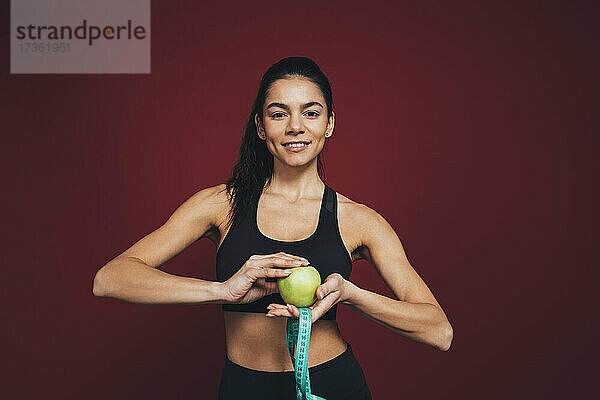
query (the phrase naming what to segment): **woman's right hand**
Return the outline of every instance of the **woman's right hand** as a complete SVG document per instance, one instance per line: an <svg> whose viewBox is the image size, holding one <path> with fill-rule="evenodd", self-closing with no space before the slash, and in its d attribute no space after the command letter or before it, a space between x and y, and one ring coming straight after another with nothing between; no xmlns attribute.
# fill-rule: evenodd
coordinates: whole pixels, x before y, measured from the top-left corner
<svg viewBox="0 0 600 400"><path fill-rule="evenodd" d="M236 273L231 278L224 282L224 289L228 303L243 304L252 302L272 293L278 292L277 282L267 282L265 278L279 278L288 276L291 272L289 268L300 266L306 266L310 263L304 258L282 252L264 255L252 255Z"/></svg>

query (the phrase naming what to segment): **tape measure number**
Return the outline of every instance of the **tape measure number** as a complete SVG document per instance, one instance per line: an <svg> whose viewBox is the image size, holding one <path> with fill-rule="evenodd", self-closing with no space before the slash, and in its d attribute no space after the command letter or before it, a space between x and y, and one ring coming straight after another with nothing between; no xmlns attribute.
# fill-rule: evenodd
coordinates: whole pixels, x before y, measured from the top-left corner
<svg viewBox="0 0 600 400"><path fill-rule="evenodd" d="M294 366L296 385L297 400L325 400L325 399L311 393L310 377L308 367L308 356L312 321L310 308L306 307L299 307L300 315L299 319L288 318L286 329L286 337L289 353ZM294 357L294 351L296 347L296 357Z"/></svg>

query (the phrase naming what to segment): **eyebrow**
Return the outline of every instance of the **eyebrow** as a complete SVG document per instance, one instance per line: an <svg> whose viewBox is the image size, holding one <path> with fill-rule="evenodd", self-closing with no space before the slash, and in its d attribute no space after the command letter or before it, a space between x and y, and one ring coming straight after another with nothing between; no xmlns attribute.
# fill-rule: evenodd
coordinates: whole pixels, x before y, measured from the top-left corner
<svg viewBox="0 0 600 400"><path fill-rule="evenodd" d="M288 105L282 103L272 102L266 108L267 110L272 107L277 107L289 110L289 106L286 106ZM323 105L318 102L314 101L313 102L309 102L303 105L302 108L303 109L310 107L314 105L321 106L319 107L324 108Z"/></svg>

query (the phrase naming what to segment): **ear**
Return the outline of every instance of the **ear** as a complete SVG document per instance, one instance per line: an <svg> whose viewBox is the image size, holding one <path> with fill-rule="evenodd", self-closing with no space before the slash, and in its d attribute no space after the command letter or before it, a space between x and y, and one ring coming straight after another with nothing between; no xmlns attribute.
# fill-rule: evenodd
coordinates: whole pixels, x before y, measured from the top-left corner
<svg viewBox="0 0 600 400"><path fill-rule="evenodd" d="M256 113L255 116L255 121L256 129L260 139L262 140L266 139L266 133L265 133L263 125L260 120L258 113Z"/></svg>
<svg viewBox="0 0 600 400"><path fill-rule="evenodd" d="M329 119L327 126L326 131L329 132L328 137L332 137L330 136L332 135L335 123L335 115L333 111L332 110L332 114L330 118Z"/></svg>

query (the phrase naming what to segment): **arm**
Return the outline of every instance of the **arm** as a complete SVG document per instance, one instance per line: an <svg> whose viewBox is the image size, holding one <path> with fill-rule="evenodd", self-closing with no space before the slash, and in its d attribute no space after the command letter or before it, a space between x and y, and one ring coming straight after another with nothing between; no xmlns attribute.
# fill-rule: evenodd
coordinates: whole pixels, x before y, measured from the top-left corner
<svg viewBox="0 0 600 400"><path fill-rule="evenodd" d="M177 208L167 221L159 228L142 238L128 249L102 267L95 275L93 283L93 295L101 297L109 297L135 303L148 304L183 304L226 303L226 297L222 283L169 274L157 268L174 257L200 238L207 237L223 210L226 193L219 192L226 185L223 184L204 189L193 195Z"/></svg>
<svg viewBox="0 0 600 400"><path fill-rule="evenodd" d="M384 218L373 210L361 204L354 215L358 220L356 226L361 227L362 244L359 248L360 256L373 266L398 299L396 300L361 288L347 281L346 297L342 302L358 312L404 336L416 341L429 345L446 352L450 347L453 336L453 330L443 310L425 283L409 263L400 240L394 230Z"/></svg>
<svg viewBox="0 0 600 400"><path fill-rule="evenodd" d="M170 274L148 265L143 261L137 258L128 256L121 256L111 261L99 270L94 278L93 289L94 295L100 297L109 297L133 303L144 304L182 304L225 303L225 296L221 282L217 282Z"/></svg>

